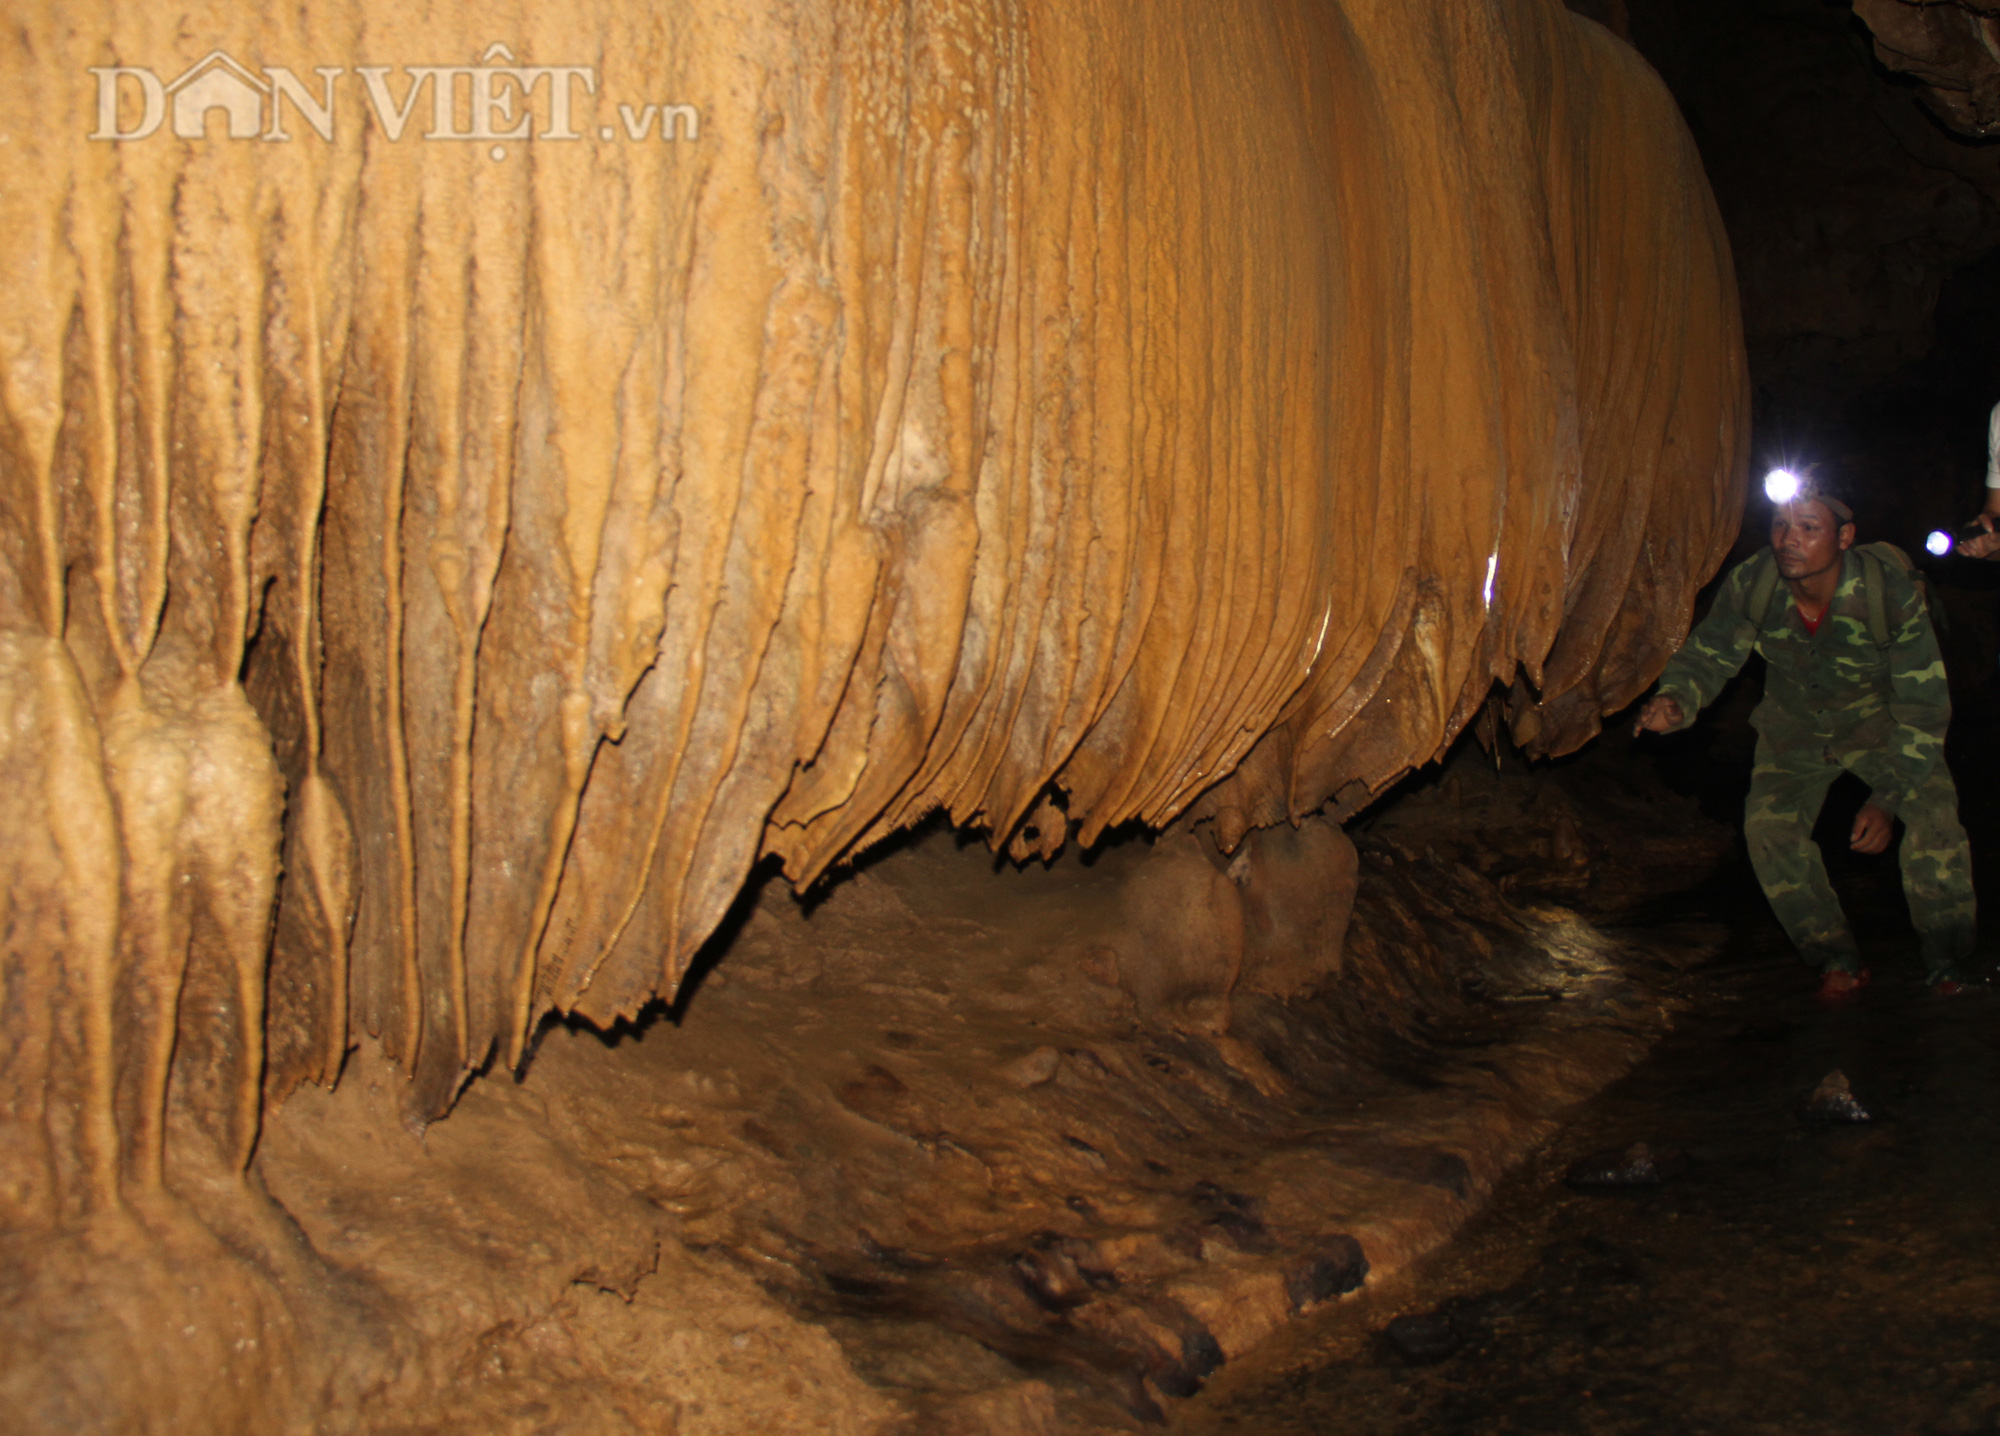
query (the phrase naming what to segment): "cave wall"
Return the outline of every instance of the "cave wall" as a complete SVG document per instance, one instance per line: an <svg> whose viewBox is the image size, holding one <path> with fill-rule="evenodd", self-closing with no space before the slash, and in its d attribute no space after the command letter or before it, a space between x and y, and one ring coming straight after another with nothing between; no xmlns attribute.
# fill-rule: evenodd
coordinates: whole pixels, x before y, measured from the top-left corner
<svg viewBox="0 0 2000 1436"><path fill-rule="evenodd" d="M1752 388L1757 463L1816 463L1849 488L1866 534L1917 549L1930 529L1960 520L1982 503L1987 411L2000 393L1982 332L1983 270L2000 244L2000 148L1951 127L1931 91L1878 40L1883 16L1958 24L1966 13L1950 7L1822 0L1624 0L1630 39L1668 82L1701 152L1736 262Z"/></svg>
<svg viewBox="0 0 2000 1436"><path fill-rule="evenodd" d="M2000 243L2000 152L1961 140L1930 117L1917 85L1877 65L1867 29L1847 5L1820 0L1629 0L1631 37L1671 86L1702 153L1735 255L1753 382L1776 413L1842 404L1898 376L1930 349L1940 291L1952 272Z"/></svg>
<svg viewBox="0 0 2000 1436"><path fill-rule="evenodd" d="M2000 5L1990 0L1854 0L1854 9L1872 31L1876 53L1885 65L1922 81L1926 103L1952 128L1970 136L1991 137L2000 133Z"/></svg>
<svg viewBox="0 0 2000 1436"><path fill-rule="evenodd" d="M346 3L264 14L213 6L29 5L0 44L0 130L13 166L0 195L0 262L15 282L0 315L0 869L0 1212L27 1221L159 1186L176 1160L245 1164L264 1108L303 1081L331 1082L364 1031L412 1074L411 1113L429 1120L491 1056L513 1063L548 1010L607 1022L674 988L756 861L773 854L797 885L937 809L1027 856L1126 822L1213 816L1225 840L1332 804L1336 817L1441 750L1506 683L1512 732L1535 753L1572 749L1651 681L1736 531L1747 401L1728 245L1673 101L1631 48L1550 0L1242 4L742 0L660 11L603 3L458 11ZM253 66L342 66L331 140L289 110L289 141L182 137L98 142L98 65L180 70L217 47ZM453 142L407 67L514 63L596 66L564 141L545 86L526 100L533 138ZM615 103L692 103L699 136L625 141ZM399 140L367 110L358 66L383 67L414 115Z"/></svg>

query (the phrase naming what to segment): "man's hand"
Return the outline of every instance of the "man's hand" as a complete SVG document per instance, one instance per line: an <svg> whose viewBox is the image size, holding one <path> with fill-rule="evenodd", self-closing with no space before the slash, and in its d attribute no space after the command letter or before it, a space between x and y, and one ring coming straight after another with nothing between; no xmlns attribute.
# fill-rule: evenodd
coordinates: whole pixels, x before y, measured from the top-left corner
<svg viewBox="0 0 2000 1436"><path fill-rule="evenodd" d="M1955 552L1961 556L1978 559L1990 558L2000 554L2000 531L1996 531L1996 521L2000 521L2000 513L1990 506L1995 502L1994 496L2000 496L2000 489L1989 489L1989 507L1978 516L1976 521L1984 532L1976 536L1959 540L1955 546Z"/></svg>
<svg viewBox="0 0 2000 1436"><path fill-rule="evenodd" d="M1893 837L1893 820L1887 812L1871 803L1863 806L1857 816L1850 838L1850 846L1854 852L1866 854L1879 854L1887 849Z"/></svg>
<svg viewBox="0 0 2000 1436"><path fill-rule="evenodd" d="M1684 718L1683 709L1678 700L1668 695L1657 695L1647 703L1640 713L1633 731L1635 736L1644 732L1667 733L1679 730Z"/></svg>

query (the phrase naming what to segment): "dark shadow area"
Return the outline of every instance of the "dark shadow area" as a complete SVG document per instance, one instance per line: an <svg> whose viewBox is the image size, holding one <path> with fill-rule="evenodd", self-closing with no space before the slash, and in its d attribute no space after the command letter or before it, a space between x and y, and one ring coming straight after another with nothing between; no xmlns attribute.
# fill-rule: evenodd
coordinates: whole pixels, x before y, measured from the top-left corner
<svg viewBox="0 0 2000 1436"><path fill-rule="evenodd" d="M2000 1341L1990 1315L2000 1267L1990 1236L1990 1193L2000 1181L2000 1092L1996 1080L1993 996L1940 1002L1919 983L1913 961L1893 963L1864 1002L1833 1012L1818 1007L1746 870L1734 863L1670 907L1729 927L1731 945L1699 978L1699 1006L1635 1073L1606 1092L1502 1189L1460 1240L1399 1283L1370 1292L1288 1346L1255 1355L1181 1415L1176 1431L1277 1436L1337 1429L1366 1436L1434 1436L1438 1433L1839 1433L1843 1436L1990 1431L2000 1422ZM1595 1153L1629 1151L1635 1142L1674 1162L1665 1179L1618 1186L1565 1183ZM1913 957L1886 888L1849 865L1842 892L1863 931ZM1833 1072L1846 1078L1868 1121L1816 1119L1806 1099Z"/></svg>
<svg viewBox="0 0 2000 1436"><path fill-rule="evenodd" d="M673 998L653 1000L634 1016L604 1029L579 1016L549 1013L538 1026L515 1080L525 1081L546 1035L557 1028L594 1037L609 1049L648 1036L661 1022L679 1028L686 1020L705 982L724 962L773 884L789 887L779 859L768 855L755 865L721 922L695 953ZM800 914L809 921L843 886L930 843L944 840L958 853L988 844L988 836L982 829L954 829L947 814L940 811L874 845L851 861L837 865L804 891L790 895ZM1091 870L1109 854L1134 843L1152 843L1156 834L1136 819L1109 830L1089 849L1076 844L1074 831L1062 850L1046 863L1036 857L1017 864L1003 849L992 854L991 870L996 877L1031 867L1050 868L1065 864Z"/></svg>
<svg viewBox="0 0 2000 1436"><path fill-rule="evenodd" d="M595 1037L607 1048L616 1048L627 1041L641 1039L661 1021L680 1026L704 980L720 964L755 910L768 882L783 880L778 860L766 857L756 864L719 925L695 953L673 998L651 1001L634 1016L603 1029L576 1014L547 1013L538 1026L516 1080L525 1081L533 1065L534 1057L547 1033L558 1027Z"/></svg>

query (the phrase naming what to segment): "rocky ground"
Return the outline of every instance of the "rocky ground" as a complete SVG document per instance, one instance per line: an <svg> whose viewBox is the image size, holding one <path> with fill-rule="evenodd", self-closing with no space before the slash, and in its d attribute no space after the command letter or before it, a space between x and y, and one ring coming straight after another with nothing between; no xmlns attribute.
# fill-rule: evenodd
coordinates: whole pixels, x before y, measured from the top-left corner
<svg viewBox="0 0 2000 1436"><path fill-rule="evenodd" d="M590 1403L596 1428L693 1433L1134 1429L1303 1313L1396 1272L1453 1231L1564 1112L1633 1062L1670 1022L1682 970L1718 940L1703 928L1617 933L1586 916L1694 876L1716 851L1716 834L1646 784L1501 776L1479 757L1408 796L1359 833L1360 881L1344 896L1336 858L1320 906L1354 902L1353 922L1315 991L1285 1000L1255 992L1255 956L1224 983L1178 953L1179 987L1160 990L1158 954L1133 952L1134 896L1173 917L1151 923L1161 944L1237 885L1257 896L1236 860L1188 861L1184 835L1019 870L941 830L884 855L806 906L775 882L753 897L695 992L630 1033L551 1027L525 1080L475 1083L452 1118L419 1137L393 1122L393 1076L363 1055L338 1091L297 1096L268 1135L259 1170L317 1252L381 1294L423 1359L362 1397L354 1420L371 1430L553 1431L553 1413Z"/></svg>
<svg viewBox="0 0 2000 1436"><path fill-rule="evenodd" d="M1297 1319L1390 1281L1474 1215L1508 1170L1673 1025L1687 977L1721 942L1711 925L1629 920L1633 903L1699 879L1728 837L1637 766L1615 758L1505 773L1474 748L1342 833L1313 823L1225 855L1186 831L1018 868L945 829L918 835L802 903L779 881L747 894L693 988L628 1031L551 1023L521 1079L494 1072L470 1085L450 1118L420 1132L403 1125L398 1073L364 1047L336 1089L299 1091L266 1130L248 1191L182 1177L187 1207L141 1215L155 1259L107 1284L101 1264L1 1253L14 1346L3 1385L49 1431L99 1419L122 1399L163 1431L200 1419L120 1389L167 1379L178 1358L211 1364L264 1428L371 1432L1012 1433L1142 1430ZM178 1342L122 1366L119 1352L161 1329Z"/></svg>
<svg viewBox="0 0 2000 1436"><path fill-rule="evenodd" d="M1992 1194L1999 1175L1993 994L1940 1001L1924 988L1893 883L1851 874L1844 886L1876 965L1876 985L1850 1007L1823 1010L1744 870L1733 870L1695 900L1735 933L1721 961L1693 975L1696 1008L1635 1072L1587 1105L1557 1140L1512 1175L1458 1241L1218 1374L1209 1391L1179 1411L1173 1429L1188 1436L1279 1436L1336 1429L1362 1436L1436 1436L1440 1433L1785 1436L1930 1436L2000 1430L2000 1263L1990 1239ZM1679 1160L1659 1185L1578 1186L1578 1165L1638 1141ZM1830 1120L1808 1108L1809 1095L1834 1071L1845 1078L1867 1122Z"/></svg>

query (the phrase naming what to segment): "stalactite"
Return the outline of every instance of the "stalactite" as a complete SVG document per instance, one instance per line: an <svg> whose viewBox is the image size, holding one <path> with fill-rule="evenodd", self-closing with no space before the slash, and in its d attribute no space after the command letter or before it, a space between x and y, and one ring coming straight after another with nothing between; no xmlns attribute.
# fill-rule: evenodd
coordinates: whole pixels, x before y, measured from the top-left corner
<svg viewBox="0 0 2000 1436"><path fill-rule="evenodd" d="M77 1205L164 1181L183 1142L243 1168L264 1106L303 1081L334 1082L357 1034L373 1033L411 1074L410 1113L433 1120L489 1057L514 1065L551 1009L606 1022L673 991L756 861L774 854L799 884L937 809L1027 856L1126 822L1214 816L1224 841L1325 808L1337 818L1447 746L1500 683L1532 751L1568 750L1651 680L1735 530L1746 401L1729 257L1693 150L1661 85L1624 44L1548 0L1468 0L1442 5L996 0L408 11L363 0L265 16L210 4L168 14L100 0L26 8L2 45L0 243L14 297L0 312L0 846L10 917L0 955L0 1199L28 1214ZM151 66L167 79L215 47L251 66L341 67L330 141L287 99L291 138L93 140L99 65ZM534 131L496 146L441 140L413 66L494 62L495 41L525 64L595 66L569 94L578 139L555 138L549 85L520 100ZM699 133L628 140L624 101L693 105ZM367 106L362 66L413 112L400 139Z"/></svg>

